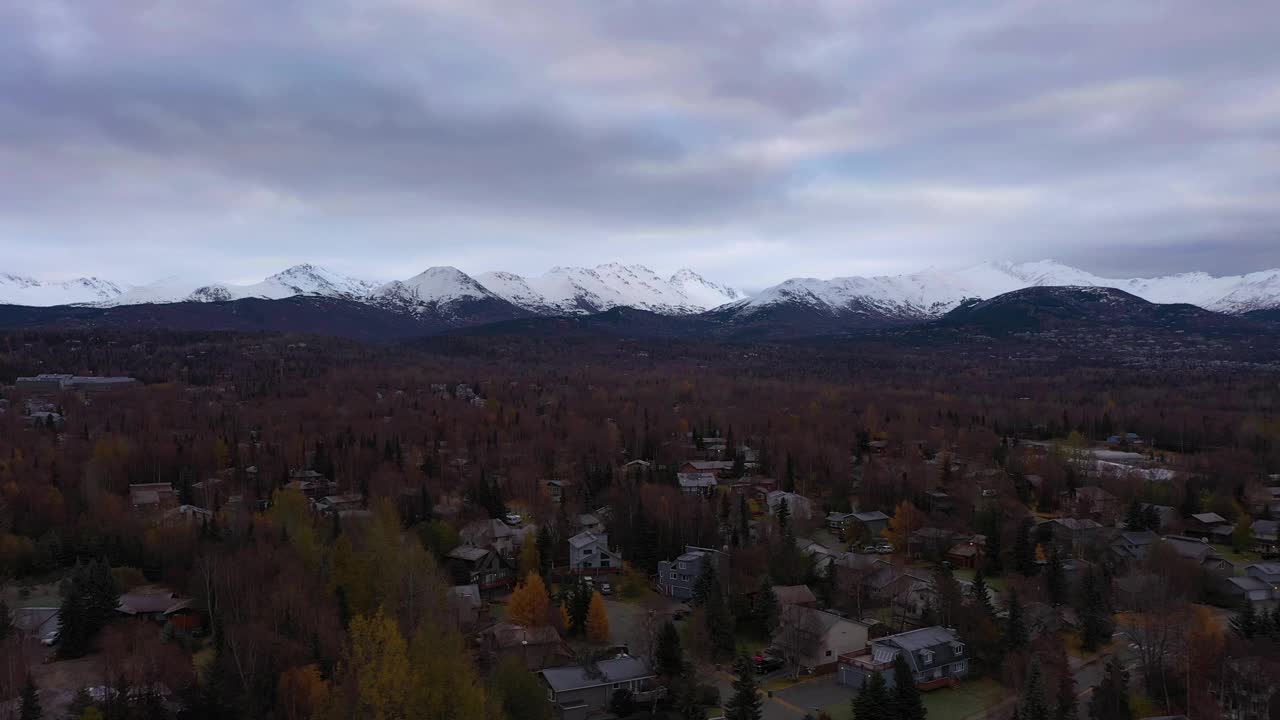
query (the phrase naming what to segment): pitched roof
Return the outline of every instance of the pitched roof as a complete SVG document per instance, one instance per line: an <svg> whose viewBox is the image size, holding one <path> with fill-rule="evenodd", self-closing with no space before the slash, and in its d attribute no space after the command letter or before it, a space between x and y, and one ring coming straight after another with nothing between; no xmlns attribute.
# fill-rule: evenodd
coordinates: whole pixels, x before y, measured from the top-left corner
<svg viewBox="0 0 1280 720"><path fill-rule="evenodd" d="M806 585L792 585L788 586L773 586L772 590L780 605L803 605L816 603L817 599L811 589Z"/></svg>
<svg viewBox="0 0 1280 720"><path fill-rule="evenodd" d="M678 484L682 487L687 488L701 488L714 487L718 484L715 475L711 473L698 472L692 473L677 473Z"/></svg>
<svg viewBox="0 0 1280 720"><path fill-rule="evenodd" d="M459 546L450 551L446 556L449 558L471 562L477 562L487 556L491 551L485 548L463 545L465 546Z"/></svg>
<svg viewBox="0 0 1280 720"><path fill-rule="evenodd" d="M454 586L449 589L450 598L461 604L475 608L481 607L482 603L479 586L474 584Z"/></svg>
<svg viewBox="0 0 1280 720"><path fill-rule="evenodd" d="M890 519L888 515L880 511L872 511L868 512L859 512L853 513L853 517L860 522L869 522L886 521Z"/></svg>
<svg viewBox="0 0 1280 720"><path fill-rule="evenodd" d="M1192 519L1204 524L1211 524L1226 523L1227 519L1216 513L1211 512L1207 513L1191 514Z"/></svg>
<svg viewBox="0 0 1280 720"><path fill-rule="evenodd" d="M544 645L560 643L561 639L557 631L552 626L531 627L505 622L499 622L485 632L491 637L494 645L500 648L504 648L520 646L526 643L530 645Z"/></svg>
<svg viewBox="0 0 1280 720"><path fill-rule="evenodd" d="M784 624L794 627L798 625L803 628L816 630L818 635L825 635L833 628L842 622L857 625L866 625L862 621L846 618L834 613L794 604L783 604L780 614L780 621Z"/></svg>
<svg viewBox="0 0 1280 720"><path fill-rule="evenodd" d="M607 546L607 535L586 531L573 536L568 541L573 548L582 548L602 541Z"/></svg>
<svg viewBox="0 0 1280 720"><path fill-rule="evenodd" d="M642 658L625 656L616 659L601 661L592 666L574 666L545 669L539 672L548 686L556 692L561 692L652 677L653 673Z"/></svg>
<svg viewBox="0 0 1280 720"><path fill-rule="evenodd" d="M179 599L174 593L167 591L140 593L126 593L119 596L117 608L119 612L130 615L145 614L157 614L162 613L174 606Z"/></svg>
<svg viewBox="0 0 1280 720"><path fill-rule="evenodd" d="M1246 566L1246 572L1251 569L1255 569L1259 572L1269 575L1275 575L1280 574L1280 562L1260 562L1258 563L1253 563Z"/></svg>

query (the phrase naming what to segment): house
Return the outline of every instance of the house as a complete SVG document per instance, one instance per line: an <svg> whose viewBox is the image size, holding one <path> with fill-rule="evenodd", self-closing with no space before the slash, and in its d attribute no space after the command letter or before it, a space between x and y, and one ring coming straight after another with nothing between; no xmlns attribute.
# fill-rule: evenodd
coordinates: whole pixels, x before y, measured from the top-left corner
<svg viewBox="0 0 1280 720"><path fill-rule="evenodd" d="M557 667L573 660L572 650L564 643L556 629L550 626L528 627L507 622L499 622L481 633L481 647L490 666L495 667L507 658L514 657L520 660L525 667L534 672L550 667Z"/></svg>
<svg viewBox="0 0 1280 720"><path fill-rule="evenodd" d="M1106 537L1107 529L1095 520L1086 518L1056 518L1045 521L1041 524L1048 524L1052 529L1053 538L1060 548L1069 553L1080 553L1100 545Z"/></svg>
<svg viewBox="0 0 1280 720"><path fill-rule="evenodd" d="M812 669L816 673L835 671L840 655L859 652L867 647L869 636L869 625L860 621L851 620L836 614L801 605L782 605L779 617L779 623L773 638L773 645L782 651L786 660L796 666Z"/></svg>
<svg viewBox="0 0 1280 720"><path fill-rule="evenodd" d="M161 518L161 524L167 527L181 526L185 525L194 527L198 527L213 520L214 514L209 510L192 505L180 505L175 508L164 512Z"/></svg>
<svg viewBox="0 0 1280 720"><path fill-rule="evenodd" d="M1280 562L1265 562L1261 563L1255 563L1245 566L1245 572L1246 576L1256 578L1272 586L1273 589L1280 591Z"/></svg>
<svg viewBox="0 0 1280 720"><path fill-rule="evenodd" d="M940 626L932 626L873 640L868 654L844 656L840 660L837 682L850 687L858 687L875 672L880 672L891 688L894 682L893 663L900 654L907 660L917 687L927 690L955 684L968 673L968 655L965 645L954 631Z"/></svg>
<svg viewBox="0 0 1280 720"><path fill-rule="evenodd" d="M1107 548L1107 557L1114 567L1127 567L1143 561L1149 550L1160 538L1153 531L1121 531Z"/></svg>
<svg viewBox="0 0 1280 720"><path fill-rule="evenodd" d="M926 492L924 496L924 510L928 512L951 513L955 508L955 504L951 497L945 490L940 489L938 490Z"/></svg>
<svg viewBox="0 0 1280 720"><path fill-rule="evenodd" d="M49 633L58 631L60 623L59 617L60 609L56 607L16 607L11 610L11 620L13 628L17 630L20 637L40 639Z"/></svg>
<svg viewBox="0 0 1280 720"><path fill-rule="evenodd" d="M548 496L554 502L559 503L563 502L567 489L572 484L567 481L561 480L548 480L545 484Z"/></svg>
<svg viewBox="0 0 1280 720"><path fill-rule="evenodd" d="M1091 518L1105 524L1113 524L1119 516L1120 506L1118 499L1111 493L1097 486L1078 487L1075 492L1075 508L1077 513L1083 517Z"/></svg>
<svg viewBox="0 0 1280 720"><path fill-rule="evenodd" d="M734 462L730 461L686 461L677 469L681 473L710 473L718 477L728 474L732 470Z"/></svg>
<svg viewBox="0 0 1280 720"><path fill-rule="evenodd" d="M854 512L837 512L833 511L828 513L825 520L826 527L835 532L843 539L845 530L852 524Z"/></svg>
<svg viewBox="0 0 1280 720"><path fill-rule="evenodd" d="M183 598L170 591L160 590L161 591L123 593L118 599L117 611L125 615L154 619L162 619L171 614L187 609L191 603L190 598Z"/></svg>
<svg viewBox="0 0 1280 720"><path fill-rule="evenodd" d="M820 543L806 538L795 538L795 546L810 560L813 569L817 574L825 576L832 564L837 559L837 553Z"/></svg>
<svg viewBox="0 0 1280 720"><path fill-rule="evenodd" d="M789 605L796 605L809 608L817 608L817 599L811 589L806 585L778 586L774 585L772 590L778 602L779 607Z"/></svg>
<svg viewBox="0 0 1280 720"><path fill-rule="evenodd" d="M944 559L955 567L971 569L976 568L983 558L985 551L985 536L975 535L967 540L953 545L945 554Z"/></svg>
<svg viewBox="0 0 1280 720"><path fill-rule="evenodd" d="M1217 513L1210 512L1190 515L1184 535L1213 539L1225 530L1225 535L1230 536L1230 523L1223 517Z"/></svg>
<svg viewBox="0 0 1280 720"><path fill-rule="evenodd" d="M1179 522L1180 517L1177 509L1171 506L1146 503L1141 503L1141 509L1146 513L1151 512L1158 518L1159 524L1158 530L1164 530L1175 526Z"/></svg>
<svg viewBox="0 0 1280 720"><path fill-rule="evenodd" d="M363 495L359 493L350 493L341 495L332 495L323 497L314 502L314 507L317 512L324 515L330 515L350 510L358 510L363 509L364 501Z"/></svg>
<svg viewBox="0 0 1280 720"><path fill-rule="evenodd" d="M773 491L766 494L766 504L771 515L776 515L782 504L786 503L790 517L794 520L809 520L812 516L812 503L808 498L792 492L778 491Z"/></svg>
<svg viewBox="0 0 1280 720"><path fill-rule="evenodd" d="M477 547L493 549L505 557L514 557L516 542L516 531L501 520L493 519L473 521L462 527L459 533L459 539L463 544Z"/></svg>
<svg viewBox="0 0 1280 720"><path fill-rule="evenodd" d="M881 511L871 511L869 512L854 512L852 518L851 527L859 529L863 537L870 538L878 538L887 527L890 517Z"/></svg>
<svg viewBox="0 0 1280 720"><path fill-rule="evenodd" d="M553 708L553 716L559 720L581 720L607 709L616 690L626 689L631 691L633 699L644 701L666 694L654 682L656 675L642 658L623 656L584 665L549 668L539 671L539 679L547 691L547 697Z"/></svg>
<svg viewBox="0 0 1280 720"><path fill-rule="evenodd" d="M1255 609L1269 612L1276 604L1277 599L1280 595L1272 584L1253 576L1232 576L1222 578L1220 590L1238 606L1242 606L1247 602L1253 605Z"/></svg>
<svg viewBox="0 0 1280 720"><path fill-rule="evenodd" d="M1206 540L1183 536L1176 536L1172 535L1162 538L1162 542L1166 543L1171 547L1181 556L1196 563L1206 570L1215 574L1224 575L1234 574L1234 565L1219 554Z"/></svg>
<svg viewBox="0 0 1280 720"><path fill-rule="evenodd" d="M907 538L907 552L912 557L937 559L942 557L958 540L957 533L945 529L933 527L925 527L911 532Z"/></svg>
<svg viewBox="0 0 1280 720"><path fill-rule="evenodd" d="M611 573L620 571L622 564L622 557L608 548L608 537L606 533L583 532L569 538L570 561L569 572L576 574Z"/></svg>
<svg viewBox="0 0 1280 720"><path fill-rule="evenodd" d="M597 515L589 513L576 515L572 522L574 529L578 532L602 533L605 529L603 523Z"/></svg>
<svg viewBox="0 0 1280 720"><path fill-rule="evenodd" d="M476 626L487 608L481 597L480 589L476 584L454 586L449 589L447 599L451 615L456 626L464 632Z"/></svg>
<svg viewBox="0 0 1280 720"><path fill-rule="evenodd" d="M135 511L150 512L158 512L170 509L177 506L177 496L171 484L167 482L160 483L149 483L133 484L129 485L130 503Z"/></svg>
<svg viewBox="0 0 1280 720"><path fill-rule="evenodd" d="M1273 520L1257 520L1252 523L1250 530L1253 540L1253 551L1260 553L1269 554L1277 552L1278 544L1277 531L1279 523Z"/></svg>
<svg viewBox="0 0 1280 720"><path fill-rule="evenodd" d="M683 493L688 494L710 495L715 489L717 485L717 478L714 473L706 472L679 472L677 476L678 486Z"/></svg>
<svg viewBox="0 0 1280 720"><path fill-rule="evenodd" d="M514 572L500 554L491 549L468 545L460 545L446 555L446 562L457 584L464 585L477 585L482 592L508 586L514 584Z"/></svg>
<svg viewBox="0 0 1280 720"><path fill-rule="evenodd" d="M706 565L716 563L718 572L723 553L710 549L687 546L685 552L672 561L659 561L658 566L658 579L659 589L662 594L682 600L687 600L693 597L693 590Z"/></svg>

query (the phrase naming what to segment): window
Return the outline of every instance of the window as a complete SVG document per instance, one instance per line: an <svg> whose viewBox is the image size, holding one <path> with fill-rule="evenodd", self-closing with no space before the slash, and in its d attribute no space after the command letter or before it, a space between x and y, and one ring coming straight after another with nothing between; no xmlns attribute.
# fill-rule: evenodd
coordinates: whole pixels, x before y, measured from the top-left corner
<svg viewBox="0 0 1280 720"><path fill-rule="evenodd" d="M589 556L593 555L594 551L593 549L589 548L588 548L583 551L584 556Z"/></svg>
<svg viewBox="0 0 1280 720"><path fill-rule="evenodd" d="M554 702L556 698L556 692L552 689L548 689L547 694L548 700Z"/></svg>
<svg viewBox="0 0 1280 720"><path fill-rule="evenodd" d="M612 688L612 689L617 690L621 688L621 683L613 683Z"/></svg>
<svg viewBox="0 0 1280 720"><path fill-rule="evenodd" d="M682 570L687 568L686 567L686 563L682 561L678 563L678 568Z"/></svg>
<svg viewBox="0 0 1280 720"><path fill-rule="evenodd" d="M608 559L600 559L598 566L601 568L606 568L610 567L610 563Z"/></svg>
<svg viewBox="0 0 1280 720"><path fill-rule="evenodd" d="M832 656L832 652L831 650L827 650L825 654L827 658Z"/></svg>
<svg viewBox="0 0 1280 720"><path fill-rule="evenodd" d="M964 652L964 644L959 642L954 642L951 644L954 654L958 656L962 656Z"/></svg>

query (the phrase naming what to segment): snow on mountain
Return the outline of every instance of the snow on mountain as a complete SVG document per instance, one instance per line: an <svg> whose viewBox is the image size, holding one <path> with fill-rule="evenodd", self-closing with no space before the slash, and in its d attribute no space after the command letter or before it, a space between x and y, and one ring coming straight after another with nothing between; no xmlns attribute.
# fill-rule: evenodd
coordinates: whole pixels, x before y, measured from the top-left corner
<svg viewBox="0 0 1280 720"><path fill-rule="evenodd" d="M526 277L507 272L491 272L476 276L480 283L497 295L518 306L540 314L576 314L598 312L616 307L630 307L665 314L686 314L700 312L732 301L743 296L737 290L713 284L689 270L682 270L666 280L645 266L610 263L591 268L575 267L557 267L540 276Z"/></svg>
<svg viewBox="0 0 1280 720"><path fill-rule="evenodd" d="M100 304L116 305L183 302L188 301L203 302L224 301L248 298L280 299L301 295L310 295L359 299L366 297L376 286L372 283L343 275L315 265L302 264L294 266L254 284L238 285L219 283L207 283L175 277L166 278L159 281L134 287Z"/></svg>
<svg viewBox="0 0 1280 720"><path fill-rule="evenodd" d="M834 278L830 280L795 278L771 287L748 300L737 302L736 307L747 313L779 303L801 303L829 313L875 313L901 319L926 319L940 316L967 299L985 299L1028 287L1051 286L1113 287L1155 303L1189 303L1210 310L1231 313L1280 306L1280 268L1241 276L1216 277L1200 272L1153 278L1108 279L1051 260L1023 263L988 262L954 271L931 269L908 275Z"/></svg>
<svg viewBox="0 0 1280 720"><path fill-rule="evenodd" d="M13 274L0 273L0 304L35 306L43 306L93 303L107 301L120 295L124 291L119 285L94 277L85 277L59 282L48 282Z"/></svg>

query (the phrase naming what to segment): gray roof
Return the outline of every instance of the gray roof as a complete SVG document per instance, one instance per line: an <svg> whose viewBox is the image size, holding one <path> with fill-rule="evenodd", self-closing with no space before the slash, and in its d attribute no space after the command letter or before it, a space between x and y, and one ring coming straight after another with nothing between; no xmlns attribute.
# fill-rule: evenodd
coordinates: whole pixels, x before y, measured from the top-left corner
<svg viewBox="0 0 1280 720"><path fill-rule="evenodd" d="M696 473L677 473L678 484L682 487L692 487L702 488L715 487L717 483L716 477L710 473L694 472Z"/></svg>
<svg viewBox="0 0 1280 720"><path fill-rule="evenodd" d="M472 562L476 562L487 556L491 551L487 549L474 546L459 546L450 551L446 556L450 558Z"/></svg>
<svg viewBox="0 0 1280 720"><path fill-rule="evenodd" d="M914 672L920 672L926 669L950 664L957 656L956 647L963 647L963 643L955 632L939 626L933 626L874 640L872 645L878 648L896 648L903 652ZM923 654L926 651L933 654L927 663ZM881 654L873 650L873 658Z"/></svg>
<svg viewBox="0 0 1280 720"><path fill-rule="evenodd" d="M888 515L880 511L873 511L869 512L857 512L853 514L853 517L860 522L867 522L886 521L890 519Z"/></svg>
<svg viewBox="0 0 1280 720"><path fill-rule="evenodd" d="M558 692L574 690L652 677L654 676L648 665L642 658L628 657L621 657L615 659L598 662L593 669L587 666L574 666L544 669L540 673L548 686Z"/></svg>
<svg viewBox="0 0 1280 720"><path fill-rule="evenodd" d="M591 532L583 532L569 538L570 545L575 548L582 548L594 544L599 541L603 541L607 546L607 536Z"/></svg>
<svg viewBox="0 0 1280 720"><path fill-rule="evenodd" d="M1277 521L1271 520L1255 520L1251 526L1251 533L1255 538L1264 539L1272 539L1276 538L1278 529L1280 525Z"/></svg>
<svg viewBox="0 0 1280 720"><path fill-rule="evenodd" d="M1190 515L1192 518L1201 523L1205 524L1226 523L1226 519L1217 513L1210 512Z"/></svg>
<svg viewBox="0 0 1280 720"><path fill-rule="evenodd" d="M1261 562L1249 564L1245 567L1246 571L1254 569L1263 574L1272 575L1280 575L1280 562Z"/></svg>
<svg viewBox="0 0 1280 720"><path fill-rule="evenodd" d="M482 603L479 587L475 584L454 586L450 588L450 594L464 604L476 608L481 607Z"/></svg>

